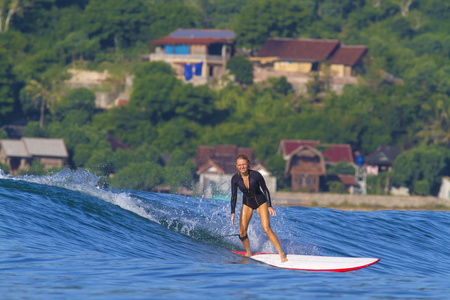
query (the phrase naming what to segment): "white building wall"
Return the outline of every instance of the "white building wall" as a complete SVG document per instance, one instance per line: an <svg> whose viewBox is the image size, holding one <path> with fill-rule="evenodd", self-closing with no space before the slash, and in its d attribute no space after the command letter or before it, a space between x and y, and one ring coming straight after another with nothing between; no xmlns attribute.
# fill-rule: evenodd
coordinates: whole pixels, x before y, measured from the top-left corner
<svg viewBox="0 0 450 300"><path fill-rule="evenodd" d="M443 177L442 180L442 182L438 196L438 198L442 198L449 199L450 197L450 177Z"/></svg>

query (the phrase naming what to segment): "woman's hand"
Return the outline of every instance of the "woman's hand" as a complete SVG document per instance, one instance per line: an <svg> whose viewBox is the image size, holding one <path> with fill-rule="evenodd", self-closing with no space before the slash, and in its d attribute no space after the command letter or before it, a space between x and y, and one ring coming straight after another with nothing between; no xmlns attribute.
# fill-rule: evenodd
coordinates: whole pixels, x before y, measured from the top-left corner
<svg viewBox="0 0 450 300"><path fill-rule="evenodd" d="M231 215L231 222L233 226L234 224L234 219L235 215L233 212Z"/></svg>
<svg viewBox="0 0 450 300"><path fill-rule="evenodd" d="M274 209L272 208L274 207L268 207L269 214L272 216L276 216L276 213Z"/></svg>

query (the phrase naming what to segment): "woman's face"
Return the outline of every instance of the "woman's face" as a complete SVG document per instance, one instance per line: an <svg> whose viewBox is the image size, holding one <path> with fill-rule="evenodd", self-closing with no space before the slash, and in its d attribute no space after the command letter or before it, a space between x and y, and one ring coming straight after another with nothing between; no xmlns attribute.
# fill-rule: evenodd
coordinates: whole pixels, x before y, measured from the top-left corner
<svg viewBox="0 0 450 300"><path fill-rule="evenodd" d="M237 159L236 164L236 166L239 172L242 173L246 173L248 170L248 166L249 168L247 160L243 159Z"/></svg>

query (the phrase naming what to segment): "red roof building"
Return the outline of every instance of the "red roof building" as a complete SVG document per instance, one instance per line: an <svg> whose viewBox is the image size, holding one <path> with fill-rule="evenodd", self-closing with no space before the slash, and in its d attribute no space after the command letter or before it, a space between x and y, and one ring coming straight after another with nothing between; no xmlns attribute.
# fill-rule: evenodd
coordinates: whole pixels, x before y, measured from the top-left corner
<svg viewBox="0 0 450 300"><path fill-rule="evenodd" d="M278 38L269 38L253 58L249 58L254 64L254 78L255 82L267 80L270 77L279 77L284 76L293 86L295 90L304 91L306 85L310 79L311 74L318 74L323 77L327 76L329 83L331 89L339 93L346 84L353 84L357 83L356 76L358 72L364 72L364 64L363 59L368 51L367 46L349 46L343 45L337 40Z"/></svg>
<svg viewBox="0 0 450 300"><path fill-rule="evenodd" d="M305 39L279 38L269 38L258 52L255 57L277 57L281 60L285 60L309 62L314 62L323 61L331 57L334 52L339 48L339 41L335 40Z"/></svg>
<svg viewBox="0 0 450 300"><path fill-rule="evenodd" d="M304 146L312 146L316 148L321 151L325 159L325 163L335 163L343 161L346 161L350 163L354 163L353 153L350 145L346 144L321 144L320 141L314 140L281 140L278 152L283 155L284 160L288 160L291 154L298 148Z"/></svg>
<svg viewBox="0 0 450 300"><path fill-rule="evenodd" d="M362 58L368 50L367 46L345 46L341 45L333 55L330 59L330 63L333 64L339 64L349 66L355 66Z"/></svg>
<svg viewBox="0 0 450 300"><path fill-rule="evenodd" d="M318 192L320 187L320 183L327 174L326 169L327 164L342 162L354 163L353 153L350 145L342 144L323 144L316 140L281 140L278 153L282 154L284 159L286 160L285 175L290 178L292 191L314 192ZM335 179L342 182L349 191L349 186L355 185L355 179L354 175L339 175Z"/></svg>

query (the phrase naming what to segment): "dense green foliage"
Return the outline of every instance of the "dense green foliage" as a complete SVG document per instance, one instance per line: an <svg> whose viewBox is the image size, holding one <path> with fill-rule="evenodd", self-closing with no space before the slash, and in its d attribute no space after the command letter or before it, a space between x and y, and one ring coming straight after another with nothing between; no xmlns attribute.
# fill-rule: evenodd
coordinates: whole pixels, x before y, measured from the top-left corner
<svg viewBox="0 0 450 300"><path fill-rule="evenodd" d="M405 186L409 188L410 192L421 195L427 195L432 194L436 195L439 191L442 176L450 173L450 154L447 148L436 146L421 146L405 152L398 156L393 166L394 172L393 171L392 181L395 186Z"/></svg>
<svg viewBox="0 0 450 300"><path fill-rule="evenodd" d="M284 37L298 37L305 27L308 27L312 22L312 11L307 8L298 1L292 0L280 0L276 1L270 0L254 0L249 2L242 9L234 25L234 30L238 37L238 41L240 45L253 49L261 46L269 36Z"/></svg>
<svg viewBox="0 0 450 300"><path fill-rule="evenodd" d="M227 63L227 69L229 69L231 74L235 75L235 80L239 83L243 84L248 85L253 83L253 67L250 61L245 58L245 57L241 55L236 55L238 56L233 56Z"/></svg>
<svg viewBox="0 0 450 300"><path fill-rule="evenodd" d="M65 138L72 164L109 177L114 188L151 189L157 185L190 186L195 176L195 170L192 160L198 145L230 144L254 148L257 159L263 161L277 177L281 189L287 186L284 176L284 160L276 153L281 139L313 139L328 143L347 143L363 154L369 154L379 145L397 145L406 151L395 163L390 182L383 176L371 180L373 193L384 193L385 185L406 186L414 193L436 195L441 175L449 175L448 148L450 144L450 28L450 4L447 0L413 1L385 0L381 1L283 0L193 0L186 1L140 0L43 0L13 1L5 0L1 10L0 45L0 127L22 118L28 121L24 134L29 136ZM306 96L296 96L286 78L273 78L251 85L245 62L230 68L238 81L246 85L227 84L221 89L183 84L166 64L141 62L141 55L151 51L150 41L168 34L178 28L210 28L233 29L236 33L237 46L256 51L269 36L338 39L346 45L367 45L369 49L365 72L357 85L346 86L340 95L331 92L318 80L310 83ZM71 67L86 68L102 71L106 68L116 71L118 78L127 72L135 75L129 106L102 111L95 109L93 92L85 89L67 90L61 82L68 77L65 71ZM108 134L112 134L135 149L113 151L108 141ZM174 160L166 166L161 160L161 154L172 154ZM330 182L329 190L342 191L342 186ZM403 81L402 85L389 80L389 73Z"/></svg>

